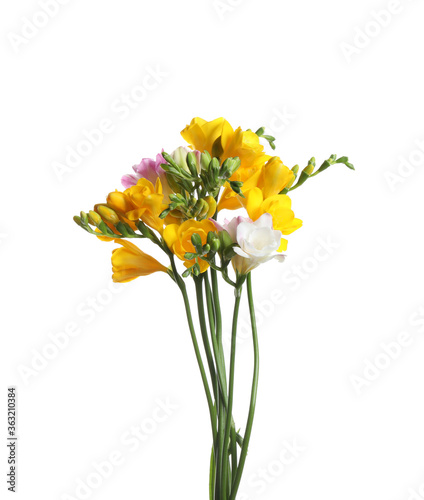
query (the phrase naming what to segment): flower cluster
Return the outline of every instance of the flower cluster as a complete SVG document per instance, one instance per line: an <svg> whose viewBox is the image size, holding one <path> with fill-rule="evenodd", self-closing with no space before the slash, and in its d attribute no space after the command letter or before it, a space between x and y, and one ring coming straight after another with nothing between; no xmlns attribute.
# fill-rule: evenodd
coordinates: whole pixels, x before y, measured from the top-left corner
<svg viewBox="0 0 424 500"><path fill-rule="evenodd" d="M133 168L133 173L122 176L124 190L111 192L104 203L96 204L92 210L74 218L80 227L104 241L114 241L121 246L112 251L113 281L122 283L157 272L167 273L178 286L182 294L189 329L208 405L213 440L209 476L209 499L214 500L235 500L247 457L256 405L259 368L259 346L254 307L251 270L272 259L282 262L286 257L281 253L287 249L287 236L301 227L302 223L292 212L290 193L335 163L341 163L352 169L347 157L330 156L318 169L313 157L302 171L297 165L289 169L279 157L266 154L260 140L266 139L274 150L274 139L261 128L256 131L235 129L224 119L219 118L209 122L195 117L181 133L189 147L179 147L170 154L163 150L154 158L146 158ZM249 409L243 433L235 424L233 413L238 318L242 291L246 286L253 345L253 373ZM217 273L235 289L234 308L231 330L231 345L229 369L227 374L223 341L223 319ZM168 268L128 239L145 239L158 246L169 260ZM185 279L190 276L195 284L198 326L194 322ZM232 218L218 221L221 211L241 211ZM180 274L175 259L184 262L185 270ZM204 353L199 349L199 327ZM231 264L236 275L230 276Z"/></svg>
<svg viewBox="0 0 424 500"><path fill-rule="evenodd" d="M123 191L116 190L108 195L105 203L96 204L92 210L74 218L78 225L105 241L114 241L122 246L112 252L113 280L119 282L124 282L159 271L166 272L176 280L174 256L183 261L186 269L182 276L198 276L210 267L221 272L227 281L232 282L227 274L230 262L238 276L244 276L260 264L274 258L283 262L282 252L287 249L287 236L302 226L302 221L295 217L288 193L300 186L309 178L316 175L335 163L342 163L353 169L346 157L337 158L334 154L317 169L313 157L301 172L297 165L290 170L279 157L266 154L260 139L268 140L273 148L275 139L264 134L263 127L256 131L235 129L222 117L209 122L195 117L181 133L190 148L178 147L171 155L162 150L154 159L146 158L133 168L134 173L122 176ZM160 247L171 260L171 268L166 267L131 243L127 238L147 238ZM243 209L247 216L239 216L221 223L217 221L219 211Z"/></svg>

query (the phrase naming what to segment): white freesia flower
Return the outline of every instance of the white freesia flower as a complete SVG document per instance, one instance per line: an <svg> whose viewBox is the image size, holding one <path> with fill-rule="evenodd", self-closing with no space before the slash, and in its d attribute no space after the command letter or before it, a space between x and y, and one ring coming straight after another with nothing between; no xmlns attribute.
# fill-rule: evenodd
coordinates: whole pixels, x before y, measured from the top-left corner
<svg viewBox="0 0 424 500"><path fill-rule="evenodd" d="M283 232L273 229L273 224L272 215L265 213L259 218L254 223L251 219L242 217L235 217L231 221L225 220L223 225L217 224L219 229L227 231L233 241L239 245L233 248L237 255L232 260L234 268L242 274L246 274L261 264L275 258L280 262L284 261L285 256L276 252L279 248Z"/></svg>

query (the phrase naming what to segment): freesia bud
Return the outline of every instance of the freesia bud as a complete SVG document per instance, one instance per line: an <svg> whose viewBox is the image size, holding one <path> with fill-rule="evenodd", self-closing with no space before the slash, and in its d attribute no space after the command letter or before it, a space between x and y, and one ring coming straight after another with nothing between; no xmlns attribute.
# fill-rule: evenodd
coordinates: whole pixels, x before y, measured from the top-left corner
<svg viewBox="0 0 424 500"><path fill-rule="evenodd" d="M240 166L241 163L239 158L237 157L233 157L235 158L229 158L225 160L221 168L221 177L228 179L233 175Z"/></svg>
<svg viewBox="0 0 424 500"><path fill-rule="evenodd" d="M186 148L181 146L176 149L171 155L173 159L177 165L185 170L186 172L191 173L189 168L187 164L187 157L189 150Z"/></svg>
<svg viewBox="0 0 424 500"><path fill-rule="evenodd" d="M81 219L82 218L78 216L74 216L73 218L74 222L80 226L80 227L84 227L84 225Z"/></svg>
<svg viewBox="0 0 424 500"><path fill-rule="evenodd" d="M208 244L207 244L203 246L203 253L204 255L209 253L211 249L210 245Z"/></svg>
<svg viewBox="0 0 424 500"><path fill-rule="evenodd" d="M233 245L234 242L229 233L225 230L221 231L220 230L219 235L220 245L222 249L223 250L224 250L232 245Z"/></svg>
<svg viewBox="0 0 424 500"><path fill-rule="evenodd" d="M221 244L220 246L220 241L221 240L217 239L213 241L211 245L211 250L215 253L219 251Z"/></svg>
<svg viewBox="0 0 424 500"><path fill-rule="evenodd" d="M201 166L200 159L201 155L199 151L190 151L187 155L186 161L191 174L194 176L192 177L197 177L201 170Z"/></svg>
<svg viewBox="0 0 424 500"><path fill-rule="evenodd" d="M303 171L306 175L310 176L313 172L314 168L314 165L310 164L308 166L303 169Z"/></svg>
<svg viewBox="0 0 424 500"><path fill-rule="evenodd" d="M98 227L103 221L99 214L93 211L89 211L88 216L90 223L95 226Z"/></svg>
<svg viewBox="0 0 424 500"><path fill-rule="evenodd" d="M291 169L295 176L298 174L299 169L299 165L296 165Z"/></svg>
<svg viewBox="0 0 424 500"><path fill-rule="evenodd" d="M211 161L209 166L210 172L210 177L212 180L213 184L217 184L219 180L220 166L220 164L218 159L214 157Z"/></svg>
<svg viewBox="0 0 424 500"><path fill-rule="evenodd" d="M87 213L86 213L82 211L80 213L81 220L82 220L84 224L88 224L88 217Z"/></svg>
<svg viewBox="0 0 424 500"><path fill-rule="evenodd" d="M191 236L191 241L197 252L201 254L203 246L202 241L200 235L197 233L193 233Z"/></svg>
<svg viewBox="0 0 424 500"><path fill-rule="evenodd" d="M214 240L218 239L218 235L214 232L209 232L207 236L207 243L211 245Z"/></svg>
<svg viewBox="0 0 424 500"><path fill-rule="evenodd" d="M97 212L99 213L103 220L110 223L115 225L119 222L119 218L115 211L108 207L104 205L98 205L97 208Z"/></svg>
<svg viewBox="0 0 424 500"><path fill-rule="evenodd" d="M205 152L201 154L201 166L202 170L208 171L211 160L211 158L210 154L206 151Z"/></svg>

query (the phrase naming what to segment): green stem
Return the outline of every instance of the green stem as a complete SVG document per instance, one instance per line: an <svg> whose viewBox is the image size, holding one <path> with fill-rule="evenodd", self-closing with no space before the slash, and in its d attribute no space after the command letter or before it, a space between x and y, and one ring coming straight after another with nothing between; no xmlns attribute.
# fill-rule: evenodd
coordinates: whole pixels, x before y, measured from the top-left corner
<svg viewBox="0 0 424 500"><path fill-rule="evenodd" d="M235 299L232 327L231 346L229 379L228 398L228 406L227 415L224 438L224 452L226 463L223 468L222 484L224 495L223 500L227 500L227 483L229 474L228 449L232 419L232 415L234 391L235 367L236 346L237 334L237 326L240 304L242 287L238 287L235 291L236 298Z"/></svg>
<svg viewBox="0 0 424 500"><path fill-rule="evenodd" d="M215 314L219 319L219 323L221 322L220 317L221 313L213 302L211 293L209 280L206 273L204 280L205 280L205 287L209 318L210 328L211 332L212 344L218 376L219 386L223 400L224 406L227 407L227 388L225 368L225 361L222 348L219 344L218 338L216 334L217 330L214 320ZM218 327L218 320L216 324Z"/></svg>
<svg viewBox="0 0 424 500"><path fill-rule="evenodd" d="M211 269L211 277L212 283L213 299L215 308L216 326L216 335L218 343L221 349L222 343L222 320L220 304L218 284L217 273L214 269Z"/></svg>
<svg viewBox="0 0 424 500"><path fill-rule="evenodd" d="M240 483L247 455L251 434L255 410L257 394L259 370L259 348L256 323L252 290L251 273L249 273L247 277L247 287L252 333L254 352L254 369L251 393L250 405L247 423L237 472L233 482L233 486L230 498L229 500L235 500Z"/></svg>
<svg viewBox="0 0 424 500"><path fill-rule="evenodd" d="M237 459L237 441L235 427L233 426L232 425L230 437L231 439L231 457L232 462L231 464L233 482L235 478L238 466Z"/></svg>
<svg viewBox="0 0 424 500"><path fill-rule="evenodd" d="M195 283L198 311L200 325L203 342L208 364L209 368L210 375L212 383L215 401L217 400L218 392L217 380L213 356L212 353L209 341L205 315L204 303L203 298L203 275L199 275L201 276L194 278Z"/></svg>
<svg viewBox="0 0 424 500"><path fill-rule="evenodd" d="M224 438L227 402L227 386L225 368L225 360L223 355L223 351L219 348L217 336L218 332L222 333L221 330L221 315L219 302L213 302L208 276L205 272L205 287L212 343L216 366L219 385L219 396L217 400L218 416L218 456L216 466L217 494L217 499L221 499L221 480L224 461ZM215 317L217 320L215 323Z"/></svg>
<svg viewBox="0 0 424 500"><path fill-rule="evenodd" d="M204 366L197 339L192 317L190 305L185 284L178 272L175 263L174 257L171 253L170 258L171 264L176 281L181 291L183 297L186 313L188 323L193 345L203 384L208 404L212 429L213 441L215 444L217 435L216 424L216 409L214 406Z"/></svg>

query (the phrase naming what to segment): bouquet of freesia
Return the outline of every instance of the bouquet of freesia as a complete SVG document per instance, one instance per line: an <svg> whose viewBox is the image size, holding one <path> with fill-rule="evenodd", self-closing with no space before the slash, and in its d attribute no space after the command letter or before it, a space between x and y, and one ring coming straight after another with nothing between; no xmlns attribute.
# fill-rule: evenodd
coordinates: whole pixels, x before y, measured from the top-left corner
<svg viewBox="0 0 424 500"><path fill-rule="evenodd" d="M318 168L313 157L301 172L297 164L290 170L279 157L266 154L260 139L267 141L274 150L274 138L265 134L264 127L255 131L234 129L223 117L209 122L196 117L181 133L191 148L179 147L172 154L162 151L153 159L143 159L139 165L133 167L134 173L126 175L121 180L126 190L110 192L105 203L96 204L93 210L73 218L79 226L104 241L113 241L119 245L112 253L113 281L122 283L157 272L167 273L181 291L185 307L189 329L209 409L212 434L209 491L209 500L235 500L247 456L254 417L259 374L259 351L252 290L251 271L261 264L273 259L284 262L287 242L285 237L301 227L302 222L293 215L289 193L334 164L341 163L353 169L347 158L333 155ZM247 289L254 353L254 361L249 409L243 433L239 433L233 418L237 323L243 287ZM235 297L228 371L222 340L223 324L220 305L219 276L234 289ZM164 265L132 243L130 239L149 240L159 247L168 261L168 265ZM200 335L196 331L185 279L193 279L195 286ZM218 215L221 209L235 210L243 208L247 214L219 222ZM184 264L185 269L182 273L175 257Z"/></svg>

